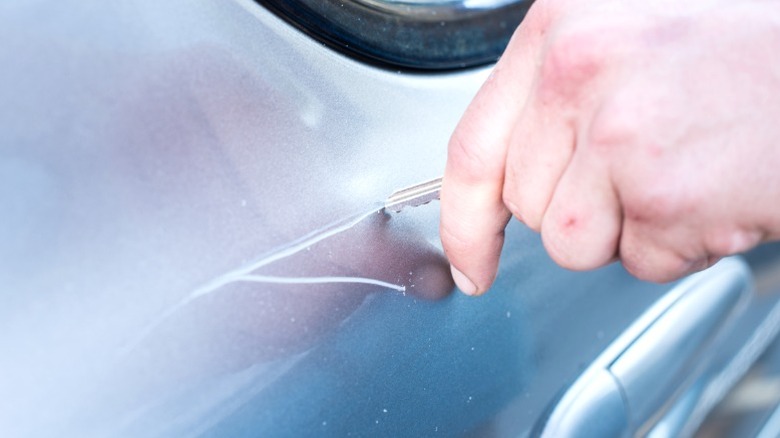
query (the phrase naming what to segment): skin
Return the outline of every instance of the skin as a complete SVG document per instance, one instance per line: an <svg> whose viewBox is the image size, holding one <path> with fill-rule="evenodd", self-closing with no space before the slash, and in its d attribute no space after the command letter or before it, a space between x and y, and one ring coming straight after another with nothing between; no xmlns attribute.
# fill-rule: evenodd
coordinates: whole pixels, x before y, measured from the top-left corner
<svg viewBox="0 0 780 438"><path fill-rule="evenodd" d="M592 270L618 259L630 273L643 280L666 282L708 267L723 256L743 252L764 241L780 239L780 79L780 3L768 1L537 0L492 73L469 106L451 138L441 197L441 237L457 286L469 296L485 293L495 279L505 228L512 215L540 234L551 259L569 270Z"/></svg>

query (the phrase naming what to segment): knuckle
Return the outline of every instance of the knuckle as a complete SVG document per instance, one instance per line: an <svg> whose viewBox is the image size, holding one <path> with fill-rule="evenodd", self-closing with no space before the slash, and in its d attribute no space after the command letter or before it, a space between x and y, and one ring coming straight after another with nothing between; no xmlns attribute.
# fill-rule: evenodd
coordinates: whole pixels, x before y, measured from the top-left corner
<svg viewBox="0 0 780 438"><path fill-rule="evenodd" d="M763 238L762 234L756 231L752 231L735 228L731 230L714 230L704 235L705 246L707 251L711 258L717 258L744 252L751 249L760 243Z"/></svg>
<svg viewBox="0 0 780 438"><path fill-rule="evenodd" d="M542 235L545 246L553 260L562 266L575 270L586 270L598 268L613 260L617 251L617 242L619 238L619 228L612 230L610 226L601 226L606 224L603 217L599 218L592 217L592 212L579 211L567 211L553 219L545 216L542 228Z"/></svg>
<svg viewBox="0 0 780 438"><path fill-rule="evenodd" d="M643 281L656 282L663 282L665 279L665 275L662 275L662 271L660 267L651 265L646 258L638 256L635 254L631 256L621 256L621 262L625 270L638 279Z"/></svg>
<svg viewBox="0 0 780 438"><path fill-rule="evenodd" d="M620 261L626 271L637 278L642 279L644 271L643 266L644 264L642 255L639 253L634 251L635 245L631 244L624 238L623 242L621 242Z"/></svg>
<svg viewBox="0 0 780 438"><path fill-rule="evenodd" d="M571 98L576 96L584 83L598 76L604 65L605 55L603 49L603 38L591 30L563 30L549 42L541 67L539 88L542 99L547 101L551 98Z"/></svg>
<svg viewBox="0 0 780 438"><path fill-rule="evenodd" d="M562 233L560 227L561 225L566 226L566 224L559 221L545 221L541 231L543 244L547 252L552 260L562 267L575 270L587 269L590 266L583 266L582 259L578 259L577 254L582 254L581 248L576 248L576 240L569 235Z"/></svg>
<svg viewBox="0 0 780 438"><path fill-rule="evenodd" d="M705 245L709 254L720 256L727 256L735 253L733 242L733 237L724 233L716 233L705 237Z"/></svg>
<svg viewBox="0 0 780 438"><path fill-rule="evenodd" d="M622 258L621 262L625 270L630 274L636 278L643 281L647 281L654 282L654 277L649 274L653 271L647 269L640 261L629 258Z"/></svg>
<svg viewBox="0 0 780 438"><path fill-rule="evenodd" d="M623 206L626 219L644 224L653 224L657 226L668 224L678 223L685 218L690 218L695 210L696 201L693 195L687 194L668 184L646 184L643 177L637 176L635 180L636 188L623 198ZM656 179L652 178L648 181L660 181L660 178Z"/></svg>
<svg viewBox="0 0 780 438"><path fill-rule="evenodd" d="M690 272L696 264L689 261L672 252L660 248L644 247L641 251L621 252L620 260L624 268L632 275L640 280L658 283L662 283L675 280Z"/></svg>

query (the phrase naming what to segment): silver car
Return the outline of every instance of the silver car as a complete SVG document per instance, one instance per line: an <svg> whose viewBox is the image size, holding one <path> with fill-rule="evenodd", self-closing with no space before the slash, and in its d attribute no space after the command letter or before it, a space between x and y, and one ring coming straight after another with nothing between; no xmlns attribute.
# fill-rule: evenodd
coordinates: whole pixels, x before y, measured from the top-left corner
<svg viewBox="0 0 780 438"><path fill-rule="evenodd" d="M761 370L748 372L774 340L780 326L778 248L769 246L669 285L639 282L617 265L578 274L559 268L546 256L538 236L519 223L510 224L497 283L487 295L476 300L455 292L438 237L438 202L396 212L383 207L392 192L442 175L449 134L531 3L511 0L437 0L27 1L0 4L0 411L0 437L358 436L684 436L715 430L722 434L778 436L780 414L770 416L778 397L768 398L737 419L729 393L747 375L761 380Z"/></svg>

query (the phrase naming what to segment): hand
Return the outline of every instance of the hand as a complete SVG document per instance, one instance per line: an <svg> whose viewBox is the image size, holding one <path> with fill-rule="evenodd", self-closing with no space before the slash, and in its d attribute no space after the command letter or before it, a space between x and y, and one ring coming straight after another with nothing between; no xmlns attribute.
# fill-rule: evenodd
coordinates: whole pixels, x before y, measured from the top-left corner
<svg viewBox="0 0 780 438"><path fill-rule="evenodd" d="M491 75L472 102L452 136L441 196L441 238L457 284L468 295L482 294L489 288L495 277L505 226L512 215L540 233L546 249L558 265L575 270L595 269L618 258L629 272L642 279L663 283L709 266L721 257L744 251L763 241L780 237L780 66L780 4L775 2L694 0L689 2L629 0L542 0L534 4Z"/></svg>

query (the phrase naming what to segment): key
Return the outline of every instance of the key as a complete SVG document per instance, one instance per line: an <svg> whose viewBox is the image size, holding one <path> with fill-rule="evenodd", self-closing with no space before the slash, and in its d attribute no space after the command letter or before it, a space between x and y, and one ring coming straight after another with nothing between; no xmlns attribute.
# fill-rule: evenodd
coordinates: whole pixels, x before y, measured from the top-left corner
<svg viewBox="0 0 780 438"><path fill-rule="evenodd" d="M384 209L399 212L406 207L415 207L426 204L435 199L439 199L442 182L442 178L440 177L432 180L411 186L397 191L391 194L384 203Z"/></svg>

